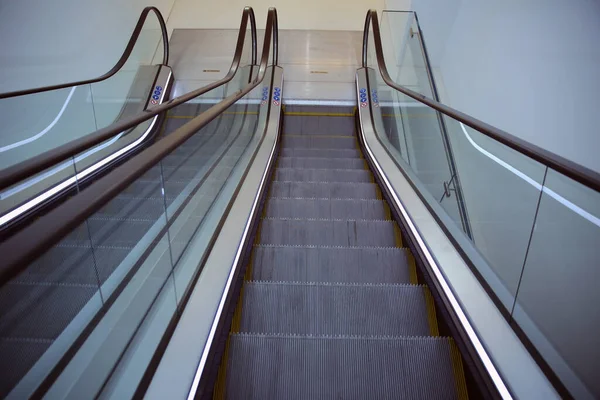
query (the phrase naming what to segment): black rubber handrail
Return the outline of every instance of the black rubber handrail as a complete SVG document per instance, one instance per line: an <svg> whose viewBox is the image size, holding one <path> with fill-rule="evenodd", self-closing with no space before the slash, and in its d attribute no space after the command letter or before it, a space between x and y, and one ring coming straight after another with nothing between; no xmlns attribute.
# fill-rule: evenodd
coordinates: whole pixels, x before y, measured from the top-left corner
<svg viewBox="0 0 600 400"><path fill-rule="evenodd" d="M588 168L535 145L488 124L398 84L391 79L386 66L381 39L380 29L376 10L369 10L366 15L363 38L362 61L362 66L368 69L368 50L369 28L372 27L378 69L385 83L394 89L464 124L536 161L596 191L600 191L600 174Z"/></svg>
<svg viewBox="0 0 600 400"><path fill-rule="evenodd" d="M107 79L111 77L121 69L131 54L141 32L148 14L154 12L159 22L162 34L163 48L163 58L162 65L168 65L169 54L168 35L164 19L160 11L155 6L148 6L143 9L137 23L126 47L116 64L107 72L97 78L61 84L10 92L0 93L0 99L8 98L55 90L99 82Z"/></svg>
<svg viewBox="0 0 600 400"><path fill-rule="evenodd" d="M77 194L39 218L0 244L0 254L2 254L2 266L0 270L0 287L26 269L29 264L78 226L170 153L261 83L265 76L269 60L271 41L273 45L273 66L278 64L278 34L277 13L275 8L270 8L267 17L262 53L257 77L243 89L236 92L179 128L114 169Z"/></svg>
<svg viewBox="0 0 600 400"><path fill-rule="evenodd" d="M141 123L222 85L232 80L239 67L244 45L248 20L250 19L252 40L252 65L256 65L257 50L256 27L255 16L252 7L245 7L243 11L238 36L235 52L231 66L225 77L213 83L153 107L138 114L118 121L111 125L65 144L0 171L0 191L5 189L51 167L111 138L115 135L134 127Z"/></svg>

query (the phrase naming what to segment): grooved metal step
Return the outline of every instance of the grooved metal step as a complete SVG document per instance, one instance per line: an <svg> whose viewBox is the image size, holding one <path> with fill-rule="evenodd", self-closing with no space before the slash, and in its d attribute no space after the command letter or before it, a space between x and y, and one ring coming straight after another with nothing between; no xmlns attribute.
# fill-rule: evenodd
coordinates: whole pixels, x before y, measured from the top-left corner
<svg viewBox="0 0 600 400"><path fill-rule="evenodd" d="M275 172L274 179L277 181L292 181L315 182L372 182L372 176L369 170L349 169L321 169L305 168L301 169L291 168L277 168Z"/></svg>
<svg viewBox="0 0 600 400"><path fill-rule="evenodd" d="M311 115L295 115L286 111L285 121L287 127L294 127L290 129L290 133L297 134L324 135L346 135L354 130L355 121L349 112L350 116L342 116L338 115L334 116L330 116L322 112Z"/></svg>
<svg viewBox="0 0 600 400"><path fill-rule="evenodd" d="M280 157L277 164L279 168L319 168L342 169L365 169L365 164L364 160L357 157L349 158L336 158L314 157Z"/></svg>
<svg viewBox="0 0 600 400"><path fill-rule="evenodd" d="M356 149L356 140L354 136L335 136L313 135L299 135L295 136L287 135L282 135L282 147L287 148L309 148L332 149Z"/></svg>
<svg viewBox="0 0 600 400"><path fill-rule="evenodd" d="M393 221L369 220L318 220L296 219L272 219L268 218L262 220L261 233L261 243L265 244L318 245L347 246L369 246L392 247L396 245Z"/></svg>
<svg viewBox="0 0 600 400"><path fill-rule="evenodd" d="M289 218L314 218L337 219L349 218L362 219L389 219L385 211L384 202L380 200L354 199L300 198L269 198L266 207L266 216L270 217Z"/></svg>
<svg viewBox="0 0 600 400"><path fill-rule="evenodd" d="M406 249L389 247L383 248L318 247L296 246L274 246L256 245L253 250L252 267L252 279L256 280L322 282L377 283L410 283L408 253Z"/></svg>
<svg viewBox="0 0 600 400"><path fill-rule="evenodd" d="M290 197L313 198L337 198L360 199L379 199L379 193L377 185L373 183L355 183L333 182L295 182L273 181L271 184L270 195L274 197Z"/></svg>
<svg viewBox="0 0 600 400"><path fill-rule="evenodd" d="M387 338L288 336L276 336L241 334L233 334L230 338L226 383L226 398L231 399L364 399L439 399L450 400L458 398L454 380L454 373L450 353L450 340L445 338L419 337Z"/></svg>
<svg viewBox="0 0 600 400"><path fill-rule="evenodd" d="M280 157L308 157L331 158L361 158L361 153L358 148L346 149L331 148L327 149L309 148L286 148L282 147L280 150Z"/></svg>
<svg viewBox="0 0 600 400"><path fill-rule="evenodd" d="M240 332L257 332L265 334L346 335L383 336L410 336L429 335L430 331L423 287L414 285L321 283L297 283L253 281L245 282L241 317Z"/></svg>

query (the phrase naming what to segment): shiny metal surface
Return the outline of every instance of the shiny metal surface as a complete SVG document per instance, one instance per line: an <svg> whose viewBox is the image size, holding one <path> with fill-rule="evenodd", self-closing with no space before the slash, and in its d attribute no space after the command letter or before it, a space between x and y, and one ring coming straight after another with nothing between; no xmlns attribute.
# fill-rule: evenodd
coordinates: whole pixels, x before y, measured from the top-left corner
<svg viewBox="0 0 600 400"><path fill-rule="evenodd" d="M360 67L362 33L358 31L292 30L280 30L279 64L285 71L285 102L297 100L308 101L314 100L325 101L350 101L356 103L353 88L355 71ZM172 34L170 42L172 68L177 79L174 88L174 97L212 82L229 67L231 53L235 47L237 31L228 29L175 29ZM258 31L258 40L262 38L264 32Z"/></svg>
<svg viewBox="0 0 600 400"><path fill-rule="evenodd" d="M304 100L340 100L355 101L354 86L355 72L360 66L361 44L362 34L358 31L291 30L280 30L280 37L281 42L279 64L285 71L285 88L284 101L299 99Z"/></svg>
<svg viewBox="0 0 600 400"><path fill-rule="evenodd" d="M235 51L238 35L238 29L174 29L169 42L171 53L171 66L177 79L174 87L173 96L177 97L191 91L207 85L219 79L228 71L231 64L231 55Z"/></svg>

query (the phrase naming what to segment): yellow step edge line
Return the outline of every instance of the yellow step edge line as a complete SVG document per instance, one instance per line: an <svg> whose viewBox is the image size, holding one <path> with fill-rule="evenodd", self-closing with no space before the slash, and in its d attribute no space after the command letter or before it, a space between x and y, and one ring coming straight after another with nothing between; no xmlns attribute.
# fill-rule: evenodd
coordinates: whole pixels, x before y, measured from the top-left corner
<svg viewBox="0 0 600 400"><path fill-rule="evenodd" d="M243 302L244 290L244 284L242 284L242 286L240 290L240 294L238 300L238 302L235 309L232 321L230 332L232 333L236 333L240 331L241 321L242 306Z"/></svg>
<svg viewBox="0 0 600 400"><path fill-rule="evenodd" d="M285 112L285 116L307 116L320 117L318 116L327 117L352 117L355 115L352 113L336 113L316 112Z"/></svg>
<svg viewBox="0 0 600 400"><path fill-rule="evenodd" d="M238 300L232 320L230 333L227 339L224 352L220 363L213 393L213 399L220 400L225 398L226 380L226 375L227 369L230 338L232 333L236 333L240 331L244 289L244 285L242 284Z"/></svg>
<svg viewBox="0 0 600 400"><path fill-rule="evenodd" d="M418 284L418 278L416 270L416 262L414 257L411 252L408 253L409 269L409 273L410 283L415 285Z"/></svg>
<svg viewBox="0 0 600 400"><path fill-rule="evenodd" d="M368 163L365 159L362 159L363 163L363 169L366 170L370 170Z"/></svg>
<svg viewBox="0 0 600 400"><path fill-rule="evenodd" d="M376 185L376 199L381 200L383 200L383 198L381 190L379 186L380 185Z"/></svg>
<svg viewBox="0 0 600 400"><path fill-rule="evenodd" d="M439 336L439 328L438 326L434 300L428 287L424 287L424 293L427 310L429 326L430 326L430 334L435 337Z"/></svg>
<svg viewBox="0 0 600 400"><path fill-rule="evenodd" d="M396 247L401 248L403 247L402 235L399 226L395 223L393 224L394 228L394 232Z"/></svg>
<svg viewBox="0 0 600 400"><path fill-rule="evenodd" d="M369 182L372 183L376 183L374 176L374 175L370 169L366 159L363 158L363 169L369 172ZM358 140L356 139L355 138L356 144L358 146ZM360 152L360 147L357 147L358 148Z"/></svg>
<svg viewBox="0 0 600 400"><path fill-rule="evenodd" d="M387 202L385 201L383 201L384 213L386 221L387 220L392 220L391 210Z"/></svg>
<svg viewBox="0 0 600 400"><path fill-rule="evenodd" d="M253 252L251 252L250 259L246 268L246 271L244 277L244 281L247 281L252 280L253 270L253 261L252 263L253 256Z"/></svg>
<svg viewBox="0 0 600 400"><path fill-rule="evenodd" d="M457 393L457 400L468 400L468 393L461 354L453 339L449 339L450 345L450 353L452 364L455 380L455 385Z"/></svg>
<svg viewBox="0 0 600 400"><path fill-rule="evenodd" d="M365 169L370 170L370 169L364 157L357 135L353 135L353 136L355 139L355 146L359 153L359 158L363 159L365 162Z"/></svg>
<svg viewBox="0 0 600 400"><path fill-rule="evenodd" d="M218 370L218 373L213 393L213 400L221 400L225 399L226 380L226 376L228 356L230 343L230 334L226 341L225 350L223 354L221 363Z"/></svg>

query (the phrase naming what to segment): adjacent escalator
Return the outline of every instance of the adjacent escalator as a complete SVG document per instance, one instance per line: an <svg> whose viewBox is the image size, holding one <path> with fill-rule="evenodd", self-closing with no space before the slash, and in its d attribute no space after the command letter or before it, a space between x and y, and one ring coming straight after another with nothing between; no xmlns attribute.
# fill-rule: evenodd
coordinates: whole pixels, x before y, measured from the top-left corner
<svg viewBox="0 0 600 400"><path fill-rule="evenodd" d="M169 276L175 274L175 266L189 244L190 239L203 224L232 174L244 166L239 166L243 155L250 152L250 141L256 138L260 103L258 90L252 90L265 76L267 58L263 62L261 79L257 78L254 14L250 8L245 8L233 62L228 75L219 81L181 96L162 106L161 124L156 126L156 141L150 147L160 148L175 135L181 143L147 168L144 173L106 201L88 217L73 224L66 234L57 234L51 246L41 251L29 251L17 244L18 251L34 261L3 265L0 271L2 282L0 290L0 367L3 372L0 382L0 397L19 398L39 396L49 390L51 383L65 374L65 364L99 344L94 332L103 332L108 351L93 350L102 354L104 367L111 351L116 352L113 361L118 362L130 343L123 333L129 329L133 336L139 330L146 313L140 306L140 301L154 305ZM107 176L113 182L132 168L127 167L136 157L121 157L120 162L84 182L76 179L72 196L63 198L23 225L3 237L4 247L25 230L38 231L34 226L39 220L58 221L64 217L66 226L72 210L66 204L92 189L105 194ZM86 137L117 135L115 140L128 135L118 133L140 121L142 126L155 125L160 105L158 100L148 111L127 116L117 123ZM107 385L113 370L99 368L90 373L97 378L98 390ZM58 149L64 159L80 152L68 144ZM39 155L40 164L50 165L44 157L59 159L52 151ZM128 328L105 328L122 317ZM23 169L40 168L33 163L22 163ZM148 146L138 146L137 150L148 150L155 154ZM111 158L122 148L106 153ZM186 140L181 140L182 130L187 132ZM250 59L241 57L245 49ZM88 383L83 390L94 390ZM196 123L191 131L186 125ZM249 25L252 35L245 34ZM86 369L74 368L84 374ZM68 214L60 212L62 206Z"/></svg>
<svg viewBox="0 0 600 400"><path fill-rule="evenodd" d="M159 231L154 237L148 235L166 209L171 210L173 201L184 202L202 179L205 193L203 201L208 206L213 201L232 168L223 164L222 158L226 155L231 156L232 147L245 148L249 137L247 124L256 120L256 116L242 105L210 123L138 180L37 260L15 279L8 282L0 289L0 308L2 316L0 323L0 359L3 365L2 396L29 371L62 335L63 341L70 325L82 326L92 319L81 314L100 292L103 299L108 299L125 277L137 268L129 259L156 244L156 240L162 236ZM166 136L201 111L199 105L185 104L176 108L167 117L162 137ZM177 256L181 254L183 246L178 246Z"/></svg>

